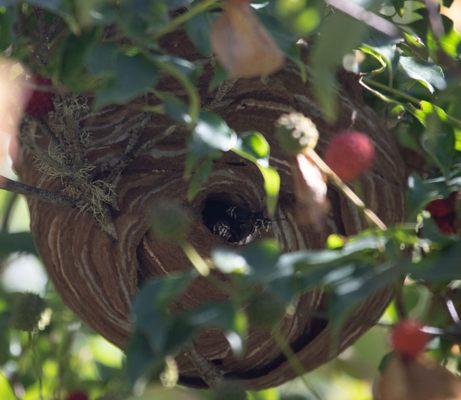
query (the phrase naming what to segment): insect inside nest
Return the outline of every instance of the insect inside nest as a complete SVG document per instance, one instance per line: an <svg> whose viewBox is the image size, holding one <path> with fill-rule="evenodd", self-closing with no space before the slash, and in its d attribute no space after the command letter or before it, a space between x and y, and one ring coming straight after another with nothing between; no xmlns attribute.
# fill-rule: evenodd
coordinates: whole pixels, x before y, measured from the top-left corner
<svg viewBox="0 0 461 400"><path fill-rule="evenodd" d="M272 220L266 217L263 211L254 212L232 202L218 199L208 199L205 203L202 213L203 222L212 233L220 237L227 242L239 245L247 244L271 228Z"/></svg>

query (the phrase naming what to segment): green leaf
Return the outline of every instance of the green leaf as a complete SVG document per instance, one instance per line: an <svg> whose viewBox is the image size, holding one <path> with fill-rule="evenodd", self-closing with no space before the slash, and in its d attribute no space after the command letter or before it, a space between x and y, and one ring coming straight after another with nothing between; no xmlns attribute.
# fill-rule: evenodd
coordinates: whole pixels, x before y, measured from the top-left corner
<svg viewBox="0 0 461 400"><path fill-rule="evenodd" d="M250 268L247 263L246 258L232 250L224 248L219 248L212 251L212 257L214 265L218 270L226 274L232 273L243 274L247 274L250 272Z"/></svg>
<svg viewBox="0 0 461 400"><path fill-rule="evenodd" d="M88 51L85 61L85 65L89 72L94 75L98 76L103 75L115 75L115 71L113 69L120 51L117 46L113 44L103 43L94 43L92 47Z"/></svg>
<svg viewBox="0 0 461 400"><path fill-rule="evenodd" d="M218 150L226 152L232 149L235 145L237 141L237 136L234 132L221 117L214 113L206 111L202 111L193 132L189 147L192 152L197 155L206 155L211 151Z"/></svg>
<svg viewBox="0 0 461 400"><path fill-rule="evenodd" d="M200 191L202 185L206 182L210 175L212 170L213 164L213 158L207 158L197 167L190 181L187 194L188 201L192 201Z"/></svg>
<svg viewBox="0 0 461 400"><path fill-rule="evenodd" d="M361 39L367 31L367 25L339 12L327 17L320 28L320 33L314 44L310 57L313 77L314 91L317 99L322 107L325 118L329 121L335 121L337 116L336 90L336 74L338 67L342 64L343 56L359 45Z"/></svg>
<svg viewBox="0 0 461 400"><path fill-rule="evenodd" d="M232 151L255 164L258 168L263 178L265 192L266 194L266 204L269 215L273 215L276 209L280 187L280 177L277 171L273 168L269 166L270 146L262 134L258 132L253 131L242 133Z"/></svg>
<svg viewBox="0 0 461 400"><path fill-rule="evenodd" d="M12 43L14 39L14 33L13 28L16 18L15 8L11 7L3 7L5 8L0 7L0 51L3 51L9 47Z"/></svg>
<svg viewBox="0 0 461 400"><path fill-rule="evenodd" d="M244 248L240 254L245 260L251 273L251 275L259 279L263 278L267 279L270 274L273 273L281 255L277 242L270 240L266 240L249 245Z"/></svg>
<svg viewBox="0 0 461 400"><path fill-rule="evenodd" d="M233 148L237 140L237 136L234 132L221 117L214 113L206 111L201 111L198 119L188 143L189 150L186 161L185 175L187 178L191 177L196 166L205 159L213 160L220 157L220 152L226 152Z"/></svg>
<svg viewBox="0 0 461 400"><path fill-rule="evenodd" d="M420 262L416 264L409 264L407 267L407 272L411 273L412 278L419 280L420 279L434 283L440 283L457 280L461 280L461 243L457 242L446 247L441 251L439 251L425 258Z"/></svg>
<svg viewBox="0 0 461 400"><path fill-rule="evenodd" d="M210 56L212 52L210 40L210 29L213 19L212 14L208 12L204 12L195 16L187 21L185 25L185 29L187 34L189 38L195 46L200 53L205 56Z"/></svg>
<svg viewBox="0 0 461 400"><path fill-rule="evenodd" d="M391 261L377 266L370 264L360 264L355 265L347 271L341 270L345 274L338 274L337 278L332 284L331 291L333 295L330 299L328 309L328 314L334 330L339 328L342 323L358 304L385 288L390 286L399 279L401 278L401 269L397 266L395 262Z"/></svg>
<svg viewBox="0 0 461 400"><path fill-rule="evenodd" d="M0 257L4 257L12 253L23 252L33 254L37 254L32 236L30 232L21 232L17 233L0 233Z"/></svg>
<svg viewBox="0 0 461 400"><path fill-rule="evenodd" d="M177 68L179 72L185 76L189 79L194 82L196 81L198 77L200 72L200 68L195 64L185 59L177 57L166 55L162 55L158 56L152 56L151 58L154 62L158 62L161 64L169 64Z"/></svg>
<svg viewBox="0 0 461 400"><path fill-rule="evenodd" d="M133 303L133 311L135 322L136 330L146 336L152 350L156 353L161 354L166 342L168 338L168 308L172 302L176 300L189 283L191 278L191 273L183 273L185 274L173 275L151 281L146 284L136 297Z"/></svg>
<svg viewBox="0 0 461 400"><path fill-rule="evenodd" d="M126 351L127 357L126 362L126 366L128 378L131 384L134 385L142 378L147 379L153 370L161 371L163 366L163 359L155 356L155 355L151 350L147 339L142 334L135 334L130 340Z"/></svg>
<svg viewBox="0 0 461 400"><path fill-rule="evenodd" d="M61 63L59 73L59 79L72 90L81 91L88 89L85 85L86 81L88 85L88 79L85 79L84 70L86 58L94 42L98 36L98 31L95 29L91 29L78 36L71 34L67 37L63 44L62 51L60 55Z"/></svg>
<svg viewBox="0 0 461 400"><path fill-rule="evenodd" d="M191 122L191 118L188 112L188 109L184 102L174 95L170 93L158 93L157 96L162 100L166 114L175 121L186 124L188 124Z"/></svg>
<svg viewBox="0 0 461 400"><path fill-rule="evenodd" d="M52 11L57 11L62 9L63 7L67 7L64 0L27 0L27 3L39 7Z"/></svg>
<svg viewBox="0 0 461 400"><path fill-rule="evenodd" d="M127 102L146 92L157 83L158 77L158 71L156 67L152 62L142 55L129 56L122 54L118 54L116 58L113 70L114 76L107 84L104 88L98 91L96 97L94 105L96 109L112 103L122 104Z"/></svg>
<svg viewBox="0 0 461 400"><path fill-rule="evenodd" d="M264 187L266 195L266 203L269 215L274 215L277 205L280 188L281 183L279 174L274 168L270 167L264 168L260 167L260 171L263 177L264 183Z"/></svg>
<svg viewBox="0 0 461 400"><path fill-rule="evenodd" d="M16 397L8 381L5 376L1 372L0 374L0 398L3 400L16 400Z"/></svg>
<svg viewBox="0 0 461 400"><path fill-rule="evenodd" d="M441 67L437 65L430 63L426 63L418 62L412 57L407 57L401 56L399 59L399 63L405 73L411 78L417 80L425 86L432 93L434 92L435 88L441 90L445 89L447 87L443 71Z"/></svg>
<svg viewBox="0 0 461 400"><path fill-rule="evenodd" d="M280 396L279 391L276 389L267 389L265 390L264 390L252 393L249 393L249 400L282 400ZM287 400L284 396L283 400Z"/></svg>
<svg viewBox="0 0 461 400"><path fill-rule="evenodd" d="M258 132L247 132L240 135L240 140L238 146L241 151L253 157L259 161L262 160L268 160L270 153L270 147L267 141L263 135Z"/></svg>

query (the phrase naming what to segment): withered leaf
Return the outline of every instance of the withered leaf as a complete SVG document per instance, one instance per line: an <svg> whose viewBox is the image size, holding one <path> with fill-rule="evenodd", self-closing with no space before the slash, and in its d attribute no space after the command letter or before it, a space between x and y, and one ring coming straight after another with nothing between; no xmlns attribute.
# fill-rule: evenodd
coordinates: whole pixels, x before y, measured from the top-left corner
<svg viewBox="0 0 461 400"><path fill-rule="evenodd" d="M374 395L374 400L457 400L461 399L461 379L457 377L441 365L423 355L414 360L403 360L398 357L394 357L390 360L378 381Z"/></svg>
<svg viewBox="0 0 461 400"><path fill-rule="evenodd" d="M329 205L326 197L327 191L327 185L324 176L315 164L304 154L298 154L296 157L296 162L293 168L294 186L299 220L305 224L312 224L317 227L322 227L326 216L329 209Z"/></svg>
<svg viewBox="0 0 461 400"><path fill-rule="evenodd" d="M248 3L234 0L230 0L225 3L223 14L214 21L211 30L211 42L213 50L219 61L224 67L232 78L248 78L268 75L281 68L284 62L283 54L265 28L254 14Z"/></svg>

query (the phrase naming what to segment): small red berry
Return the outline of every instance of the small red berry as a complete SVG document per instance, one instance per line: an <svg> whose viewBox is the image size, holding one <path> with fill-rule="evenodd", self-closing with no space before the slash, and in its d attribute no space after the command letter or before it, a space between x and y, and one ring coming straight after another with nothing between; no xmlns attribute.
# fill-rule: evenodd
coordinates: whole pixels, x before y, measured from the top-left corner
<svg viewBox="0 0 461 400"><path fill-rule="evenodd" d="M326 149L325 156L325 161L336 174L343 180L347 182L352 181L366 171L372 166L375 155L375 150L373 142L366 134L356 131L343 131L332 138Z"/></svg>
<svg viewBox="0 0 461 400"><path fill-rule="evenodd" d="M74 391L70 393L69 393L65 400L89 400L89 398L87 394L85 392L81 391Z"/></svg>
<svg viewBox="0 0 461 400"><path fill-rule="evenodd" d="M393 327L391 334L391 342L393 350L404 358L413 359L424 351L426 345L431 337L428 333L422 331L423 325L418 321L410 319L403 320Z"/></svg>
<svg viewBox="0 0 461 400"><path fill-rule="evenodd" d="M29 101L25 110L28 115L35 117L39 117L43 116L47 114L54 109L53 97L53 93L46 91L37 89L32 92ZM51 86L51 80L47 78L40 76L35 76L32 81L34 84L42 87Z"/></svg>
<svg viewBox="0 0 461 400"><path fill-rule="evenodd" d="M455 234L456 232L455 224L456 218L456 214L453 213L446 216L437 218L434 218L434 220L441 232L445 233L446 234Z"/></svg>
<svg viewBox="0 0 461 400"><path fill-rule="evenodd" d="M457 194L454 191L448 198L444 199L438 199L431 202L426 206L426 210L429 211L434 218L444 217L455 212L455 206Z"/></svg>

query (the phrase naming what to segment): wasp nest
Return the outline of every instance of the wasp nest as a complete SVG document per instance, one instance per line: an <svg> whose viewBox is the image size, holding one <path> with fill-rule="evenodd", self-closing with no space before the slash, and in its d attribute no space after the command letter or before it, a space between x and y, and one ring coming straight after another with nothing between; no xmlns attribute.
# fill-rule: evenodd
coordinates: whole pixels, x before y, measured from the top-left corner
<svg viewBox="0 0 461 400"><path fill-rule="evenodd" d="M215 161L211 175L193 202L187 203L187 185L182 177L188 132L165 117L145 113L141 110L148 98L140 98L128 105L108 107L97 113L90 112L86 97L58 98L57 109L43 124L28 122L22 138L23 155L16 166L23 181L48 190L64 194L74 202L75 207L61 206L30 198L31 228L40 254L51 278L66 304L91 327L112 342L123 348L131 332L130 305L143 281L184 270L190 264L174 244L157 243L150 230L150 212L153 204L164 198L174 198L183 203L196 219L189 241L205 258L216 245L242 246L260 237L275 237L285 252L309 248L321 248L330 232L349 236L363 229L365 225L357 210L332 189L329 194L332 206L325 228L320 231L298 224L294 213L290 166L273 138L274 124L282 113L295 111L303 113L315 122L320 133L319 152L337 131L351 126L368 133L375 143L377 151L374 167L361 178L365 202L387 223L397 222L403 217L404 170L398 148L375 114L361 101L357 87L351 79L341 91L337 125L331 126L323 120L308 84L303 83L295 68L289 66L264 81L257 79L243 79L226 83L215 94L206 92L212 71L209 65L200 84L202 106L220 114L229 125L238 132L253 130L263 132L271 145L271 163L280 173L282 180L280 200L275 219L270 222L264 212L264 193L258 169L241 159L227 155ZM325 320L315 318L327 300L323 290L314 290L300 296L294 313L284 317L281 330L306 370L311 370L332 358L356 340L379 317L389 300L391 292L385 291L371 297L357 308L345 324L340 334L338 347L332 351L329 325ZM250 329L246 354L240 358L234 356L222 332L215 330L203 331L196 343L197 352L222 370L226 378L237 380L252 389L274 386L294 377L295 373L267 331L260 329ZM178 302L180 307L191 308L207 300L222 299L226 296L202 278L197 278ZM182 382L196 386L206 385L186 354L178 354L177 359ZM181 38L171 39L169 45L184 57L195 58ZM172 91L181 96L180 87L173 82L164 80L162 89Z"/></svg>

